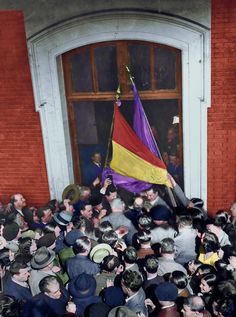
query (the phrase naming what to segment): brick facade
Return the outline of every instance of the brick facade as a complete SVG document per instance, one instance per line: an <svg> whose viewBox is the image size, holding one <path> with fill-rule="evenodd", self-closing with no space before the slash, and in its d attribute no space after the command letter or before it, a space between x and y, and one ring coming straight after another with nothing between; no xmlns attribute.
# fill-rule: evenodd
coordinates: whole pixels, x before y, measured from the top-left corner
<svg viewBox="0 0 236 317"><path fill-rule="evenodd" d="M222 208L229 208L231 203L236 199L236 2L229 0L212 0L212 42L211 46L212 84L212 103L208 113L208 210L213 213Z"/></svg>
<svg viewBox="0 0 236 317"><path fill-rule="evenodd" d="M0 201L7 202L11 194L18 192L22 193L27 199L29 204L40 205L46 203L49 198L49 193L44 152L42 138L39 116L35 111L30 70L29 65L26 41L24 22L22 13L18 11L0 11L0 58L1 62L0 75L0 107L1 111L0 120L0 142L1 146L0 155Z"/></svg>

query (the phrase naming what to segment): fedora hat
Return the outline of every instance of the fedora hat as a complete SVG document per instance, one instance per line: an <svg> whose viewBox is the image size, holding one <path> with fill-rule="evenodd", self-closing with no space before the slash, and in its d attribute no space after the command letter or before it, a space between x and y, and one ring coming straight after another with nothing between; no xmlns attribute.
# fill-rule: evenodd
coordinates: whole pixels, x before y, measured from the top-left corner
<svg viewBox="0 0 236 317"><path fill-rule="evenodd" d="M58 224L62 226L67 226L70 222L72 218L72 216L68 214L66 214L63 210L62 212L54 214L53 217L54 221Z"/></svg>
<svg viewBox="0 0 236 317"><path fill-rule="evenodd" d="M55 257L55 252L51 250L44 246L38 249L34 255L31 261L31 265L33 269L40 269L45 267L53 261Z"/></svg>
<svg viewBox="0 0 236 317"><path fill-rule="evenodd" d="M74 204L80 199L80 189L78 185L74 184L69 184L63 191L62 196L62 200L66 199L70 199L71 203Z"/></svg>
<svg viewBox="0 0 236 317"><path fill-rule="evenodd" d="M101 263L105 257L111 254L112 250L111 246L105 243L100 243L102 244L98 244L94 247L92 249L90 252L90 258L93 262L97 263Z"/></svg>
<svg viewBox="0 0 236 317"><path fill-rule="evenodd" d="M95 295L96 287L96 281L94 277L93 276L86 273L82 273L75 278L68 284L68 289L70 293L73 297L80 298L84 298L89 297Z"/></svg>
<svg viewBox="0 0 236 317"><path fill-rule="evenodd" d="M108 317L137 317L136 313L135 313L125 306L119 306L114 308L109 312Z"/></svg>

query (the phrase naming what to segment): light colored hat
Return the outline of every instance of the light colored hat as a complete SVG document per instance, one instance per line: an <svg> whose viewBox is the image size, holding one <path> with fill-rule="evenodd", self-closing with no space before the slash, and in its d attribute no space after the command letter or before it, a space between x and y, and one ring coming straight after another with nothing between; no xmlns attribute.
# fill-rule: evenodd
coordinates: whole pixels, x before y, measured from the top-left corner
<svg viewBox="0 0 236 317"><path fill-rule="evenodd" d="M62 196L62 200L66 199L70 199L71 203L74 204L80 199L80 189L78 185L74 184L71 184L67 186L63 191Z"/></svg>
<svg viewBox="0 0 236 317"><path fill-rule="evenodd" d="M6 246L6 248L10 250L15 253L16 252L18 252L19 248L18 244L14 241L7 241Z"/></svg>
<svg viewBox="0 0 236 317"><path fill-rule="evenodd" d="M21 237L24 238L29 237L27 238L35 239L35 231L31 230L26 230L28 231L25 231L21 233Z"/></svg>
<svg viewBox="0 0 236 317"><path fill-rule="evenodd" d="M111 246L105 243L103 243L96 245L90 252L90 258L93 262L97 263L101 263L105 257L111 254L112 250Z"/></svg>
<svg viewBox="0 0 236 317"><path fill-rule="evenodd" d="M31 261L31 265L33 269L41 269L45 267L53 261L55 257L55 252L51 250L44 246L38 249L34 255Z"/></svg>
<svg viewBox="0 0 236 317"><path fill-rule="evenodd" d="M66 213L63 211L59 212L61 213L57 213L53 215L53 218L56 223L62 226L67 226L70 222L72 218L72 215L70 215Z"/></svg>

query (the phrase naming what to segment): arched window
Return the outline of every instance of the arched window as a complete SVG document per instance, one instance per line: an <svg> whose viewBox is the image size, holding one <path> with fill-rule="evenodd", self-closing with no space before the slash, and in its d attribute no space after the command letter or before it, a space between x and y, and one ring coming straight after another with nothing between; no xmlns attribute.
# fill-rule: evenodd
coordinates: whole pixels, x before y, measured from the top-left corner
<svg viewBox="0 0 236 317"><path fill-rule="evenodd" d="M178 49L154 43L137 41L113 41L84 46L65 53L62 57L69 119L75 181L80 184L89 185L90 180L87 179L86 169L91 159L91 154L99 150L104 160L106 153L110 132L115 92L119 83L121 87L121 99L122 103L121 110L128 122L132 125L132 111L133 96L132 87L124 65L128 65L134 78L145 111L163 158L170 172L183 188L183 159L182 136L182 102L181 79L181 53Z"/></svg>

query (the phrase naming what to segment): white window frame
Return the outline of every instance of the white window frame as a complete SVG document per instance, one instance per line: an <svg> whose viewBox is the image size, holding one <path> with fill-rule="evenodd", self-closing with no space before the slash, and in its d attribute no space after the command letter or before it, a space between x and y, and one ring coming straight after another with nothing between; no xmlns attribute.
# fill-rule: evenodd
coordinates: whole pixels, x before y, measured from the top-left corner
<svg viewBox="0 0 236 317"><path fill-rule="evenodd" d="M74 182L73 167L67 111L61 59L62 54L75 48L98 42L118 40L135 40L146 41L168 45L180 49L182 53L182 93L183 137L184 177L185 190L187 197L200 197L207 203L207 109L210 105L210 32L207 28L176 18L155 14L136 12L100 14L84 18L77 18L48 29L28 40L28 44L36 110L40 115L49 185L51 198L60 199L64 188Z"/></svg>

